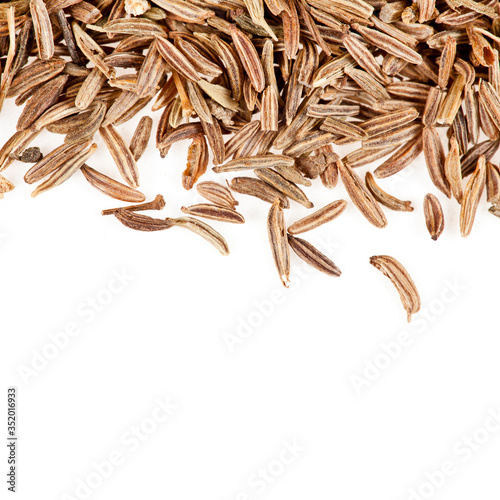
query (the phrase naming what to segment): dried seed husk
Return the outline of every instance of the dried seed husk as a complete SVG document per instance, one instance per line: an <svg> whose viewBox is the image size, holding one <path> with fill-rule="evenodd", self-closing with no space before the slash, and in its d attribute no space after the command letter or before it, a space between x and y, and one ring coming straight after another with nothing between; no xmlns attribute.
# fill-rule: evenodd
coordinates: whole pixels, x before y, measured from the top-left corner
<svg viewBox="0 0 500 500"><path fill-rule="evenodd" d="M139 97L142 98L152 94L156 94L157 89L167 67L164 57L160 53L158 49L158 41L156 40L151 45L142 65L137 75L136 92Z"/></svg>
<svg viewBox="0 0 500 500"><path fill-rule="evenodd" d="M437 87L431 87L429 91L426 102L424 112L422 118L422 122L424 126L432 126L436 124L438 113L443 100L445 95L445 91Z"/></svg>
<svg viewBox="0 0 500 500"><path fill-rule="evenodd" d="M288 229L288 233L292 235L297 235L316 228L338 217L345 209L348 203L344 200L338 200L333 202L292 224Z"/></svg>
<svg viewBox="0 0 500 500"><path fill-rule="evenodd" d="M297 186L293 183L287 180L275 171L268 168L259 168L254 171L258 178L266 182L282 193L287 197L299 203L307 208L312 208L314 205L308 199L304 192Z"/></svg>
<svg viewBox="0 0 500 500"><path fill-rule="evenodd" d="M235 223L240 224L245 222L244 217L239 213L231 208L218 206L213 204L204 203L202 204L198 204L187 207L181 207L181 211L186 214L199 217L215 220L222 222Z"/></svg>
<svg viewBox="0 0 500 500"><path fill-rule="evenodd" d="M371 148L387 147L393 145L395 146L410 141L421 134L422 128L421 123L411 123L409 124L392 130L384 134L380 134L376 136L363 140L363 146Z"/></svg>
<svg viewBox="0 0 500 500"><path fill-rule="evenodd" d="M462 202L460 214L460 229L462 237L467 237L471 232L480 199L485 187L486 169L486 160L484 155L480 155L478 159L476 169L475 169L464 190L463 202Z"/></svg>
<svg viewBox="0 0 500 500"><path fill-rule="evenodd" d="M293 157L300 157L324 146L331 144L335 140L335 135L330 132L315 131L297 140L292 144L283 150L283 154Z"/></svg>
<svg viewBox="0 0 500 500"><path fill-rule="evenodd" d="M185 78L194 82L197 82L200 78L196 70L187 57L170 42L166 39L158 36L156 39L156 46L159 53L165 60L170 67Z"/></svg>
<svg viewBox="0 0 500 500"><path fill-rule="evenodd" d="M276 171L283 177L293 183L303 185L307 187L311 186L311 182L303 176L301 172L297 169L295 165L292 166L274 165L273 168Z"/></svg>
<svg viewBox="0 0 500 500"><path fill-rule="evenodd" d="M289 249L283 211L279 198L277 198L270 208L267 220L268 235L273 257L280 279L285 287L289 287L290 261Z"/></svg>
<svg viewBox="0 0 500 500"><path fill-rule="evenodd" d="M415 209L411 205L411 201L402 201L387 193L378 186L371 172L367 172L365 176L365 183L368 189L377 201L388 208L392 210L399 211L411 212Z"/></svg>
<svg viewBox="0 0 500 500"><path fill-rule="evenodd" d="M231 180L230 185L232 190L238 193L256 197L264 201L273 204L276 198L280 199L281 205L285 210L290 206L288 198L282 193L267 183L259 179L244 177L236 177Z"/></svg>
<svg viewBox="0 0 500 500"><path fill-rule="evenodd" d="M376 227L381 228L388 226L386 217L373 196L364 184L360 177L348 166L339 160L337 164L341 179L348 194L353 202L367 220Z"/></svg>
<svg viewBox="0 0 500 500"><path fill-rule="evenodd" d="M15 187L15 185L10 181L4 177L5 176L0 175L0 199L3 198L5 193L12 191Z"/></svg>
<svg viewBox="0 0 500 500"><path fill-rule="evenodd" d="M288 233L288 242L293 251L305 262L321 272L330 276L339 277L341 273L340 269L327 257L318 250L318 249L308 242L300 238L295 237Z"/></svg>
<svg viewBox="0 0 500 500"><path fill-rule="evenodd" d="M442 208L440 203L437 197L430 193L425 196L424 201L424 212L426 224L428 230L433 240L436 241L442 233L444 229L444 216Z"/></svg>
<svg viewBox="0 0 500 500"><path fill-rule="evenodd" d="M119 200L129 202L141 202L145 200L145 195L139 191L117 181L94 169L87 165L83 165L80 170L90 185L106 195Z"/></svg>
<svg viewBox="0 0 500 500"><path fill-rule="evenodd" d="M5 143L0 150L0 171L5 170L26 147L39 135L40 131L34 131L30 129L22 131L16 131Z"/></svg>
<svg viewBox="0 0 500 500"><path fill-rule="evenodd" d="M402 127L414 121L419 115L417 109L411 107L406 109L385 114L368 120L362 123L362 129L371 137L391 131Z"/></svg>
<svg viewBox="0 0 500 500"><path fill-rule="evenodd" d="M92 112L88 114L87 119L78 128L73 130L67 134L64 140L65 143L78 143L87 140L91 140L101 125L106 113L106 104L102 102L97 102L93 108Z"/></svg>
<svg viewBox="0 0 500 500"><path fill-rule="evenodd" d="M206 140L203 135L198 135L193 140L188 150L187 161L187 166L182 175L182 182L184 189L188 190L191 189L201 176L206 172L209 158L208 153L208 148Z"/></svg>
<svg viewBox="0 0 500 500"><path fill-rule="evenodd" d="M400 296L401 301L407 313L408 322L411 322L411 316L419 311L421 306L421 302L419 294L414 282L407 271L401 263L391 256L384 255L370 257L370 263L387 277L388 277L396 288Z"/></svg>

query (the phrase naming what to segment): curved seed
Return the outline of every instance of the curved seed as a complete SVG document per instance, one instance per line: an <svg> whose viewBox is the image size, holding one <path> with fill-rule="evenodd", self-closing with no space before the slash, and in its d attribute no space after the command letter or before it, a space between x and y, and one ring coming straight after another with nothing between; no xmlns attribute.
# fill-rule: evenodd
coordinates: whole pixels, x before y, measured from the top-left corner
<svg viewBox="0 0 500 500"><path fill-rule="evenodd" d="M421 306L421 302L419 294L414 282L407 271L399 261L392 257L387 255L380 255L370 257L370 263L377 269L381 271L384 275L388 277L396 288L400 296L401 301L407 313L408 322L411 322L411 316L419 311Z"/></svg>

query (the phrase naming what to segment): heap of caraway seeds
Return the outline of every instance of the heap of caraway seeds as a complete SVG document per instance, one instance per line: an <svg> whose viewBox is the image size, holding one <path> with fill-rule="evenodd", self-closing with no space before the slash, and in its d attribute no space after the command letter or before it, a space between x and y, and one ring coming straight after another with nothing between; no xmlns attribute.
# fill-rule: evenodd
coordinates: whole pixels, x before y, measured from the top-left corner
<svg viewBox="0 0 500 500"><path fill-rule="evenodd" d="M313 205L303 190L317 177L328 190L336 187L339 177L351 200L369 222L380 229L388 225L382 206L391 210L412 211L414 207L382 190L375 180L395 175L423 153L435 189L460 204L460 232L469 236L483 191L494 215L500 216L500 169L490 161L500 145L500 31L498 0L16 0L0 3L0 106L11 96L22 110L14 133L0 150L0 172L16 162L32 163L23 180L36 185L32 197L48 191L80 171L88 183L106 195L134 205L103 211L133 230L154 231L179 226L201 235L225 255L230 251L224 238L200 218L243 224L233 193L252 196L271 204L267 222L272 255L284 286L288 286L290 271L290 248L310 265L331 276L340 276L340 270L330 259L298 235L333 220L344 211L347 201L337 200L286 227L283 211L296 202L311 210ZM183 189L195 188L208 202L180 208L186 216L162 219L138 213L165 207L161 194L148 204L139 189L138 162L148 144L154 121L143 115L129 145L117 129L145 109L161 113L156 131L156 145L163 159L176 141L190 140L186 168L181 177ZM420 309L420 296L406 269L395 258L379 254L369 261L395 284L409 318ZM431 192L423 197L425 220L432 239L438 239L445 225L440 200ZM97 147L92 138L98 133L117 166L115 179L88 165ZM61 146L43 156L35 142L42 130L61 135ZM227 184L200 180L208 167L210 156L216 173L236 173ZM380 165L361 179L354 169L384 159ZM0 178L0 196L15 187L3 174ZM340 159L335 146L353 144L353 151Z"/></svg>

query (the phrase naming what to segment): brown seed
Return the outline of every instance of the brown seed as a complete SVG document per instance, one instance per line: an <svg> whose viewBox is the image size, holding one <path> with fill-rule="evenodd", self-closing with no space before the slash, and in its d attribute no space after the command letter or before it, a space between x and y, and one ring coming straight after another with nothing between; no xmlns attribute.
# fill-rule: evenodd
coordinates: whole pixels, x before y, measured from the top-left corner
<svg viewBox="0 0 500 500"><path fill-rule="evenodd" d="M108 125L99 129L100 134L110 153L114 160L123 179L133 188L139 187L139 174L135 160L130 150L126 145L123 139L112 125Z"/></svg>
<svg viewBox="0 0 500 500"><path fill-rule="evenodd" d="M485 187L486 167L485 155L481 155L478 160L476 168L468 182L464 191L463 201L461 206L460 217L460 229L462 237L467 237L471 232L480 199Z"/></svg>
<svg viewBox="0 0 500 500"><path fill-rule="evenodd" d="M230 185L232 190L241 194L250 195L272 204L277 198L281 201L281 206L285 209L289 208L290 205L287 197L282 193L267 183L259 179L244 177L236 177L231 180Z"/></svg>
<svg viewBox="0 0 500 500"><path fill-rule="evenodd" d="M290 264L290 260L288 243L283 211L279 198L277 198L270 208L267 221L268 235L273 257L280 279L285 287L289 287Z"/></svg>
<svg viewBox="0 0 500 500"><path fill-rule="evenodd" d="M337 164L341 179L350 198L363 215L370 223L379 228L386 227L387 223L386 217L373 196L356 173L348 166L339 160Z"/></svg>
<svg viewBox="0 0 500 500"><path fill-rule="evenodd" d="M228 208L233 209L239 204L234 198L232 194L229 189L225 186L212 181L208 181L197 184L197 191L201 196L219 206Z"/></svg>
<svg viewBox="0 0 500 500"><path fill-rule="evenodd" d="M388 194L377 185L373 176L370 172L367 172L365 178L365 183L368 189L377 201L388 208L392 210L399 211L411 212L414 210L412 206L410 201L403 201L398 199L393 196Z"/></svg>
<svg viewBox="0 0 500 500"><path fill-rule="evenodd" d="M150 116L143 116L139 122L137 126L131 141L129 148L135 160L138 161L144 152L148 144L150 138L153 122Z"/></svg>
<svg viewBox="0 0 500 500"><path fill-rule="evenodd" d="M181 211L186 214L204 218L206 218L223 222L235 223L240 224L245 222L244 217L236 211L230 208L205 203L190 206L188 207L181 207Z"/></svg>
<svg viewBox="0 0 500 500"><path fill-rule="evenodd" d="M39 58L42 60L50 60L54 54L54 40L51 21L45 4L43 0L30 0L30 9L36 41L37 42Z"/></svg>
<svg viewBox="0 0 500 500"><path fill-rule="evenodd" d="M101 213L104 216L111 215L120 210L125 210L129 212L139 211L156 210L162 210L166 205L165 201L162 195L157 195L153 201L124 207L103 210Z"/></svg>
<svg viewBox="0 0 500 500"><path fill-rule="evenodd" d="M268 168L260 168L255 170L255 173L258 178L266 182L289 198L299 203L307 208L311 208L314 206L312 202L310 202L304 192L297 186L293 183L287 180L275 171Z"/></svg>
<svg viewBox="0 0 500 500"><path fill-rule="evenodd" d="M294 158L288 156L271 154L267 154L265 155L260 155L245 157L241 157L227 162L223 165L216 166L213 170L218 173L265 168L271 168L277 166L293 166L295 162Z"/></svg>
<svg viewBox="0 0 500 500"><path fill-rule="evenodd" d="M63 164L58 170L54 171L50 177L39 185L32 193L31 196L35 197L42 193L54 188L58 186L70 178L95 152L97 148L97 144L92 144L89 149L81 152Z"/></svg>
<svg viewBox="0 0 500 500"><path fill-rule="evenodd" d="M499 167L487 161L486 170L486 181L487 197L487 201L496 204L500 199L500 171Z"/></svg>
<svg viewBox="0 0 500 500"><path fill-rule="evenodd" d="M444 216L442 208L440 203L438 199L435 195L429 193L425 196L424 201L424 213L425 217L426 225L431 237L434 241L438 239L444 229Z"/></svg>
<svg viewBox="0 0 500 500"><path fill-rule="evenodd" d="M461 167L459 147L455 136L451 136L449 142L449 151L445 159L444 166L446 179L447 179L450 185L452 194L460 205L462 202L463 196Z"/></svg>
<svg viewBox="0 0 500 500"><path fill-rule="evenodd" d="M136 230L149 232L168 229L174 226L173 220L168 218L166 219L157 219L142 214L138 214L125 209L121 209L114 212L113 215L124 225L129 228Z"/></svg>
<svg viewBox="0 0 500 500"><path fill-rule="evenodd" d="M419 294L414 282L407 271L399 261L392 257L387 255L379 255L370 258L370 263L377 269L381 271L384 275L388 277L396 288L400 296L401 301L407 313L408 322L411 322L411 316L419 311L421 306L421 302Z"/></svg>
<svg viewBox="0 0 500 500"><path fill-rule="evenodd" d="M92 168L84 164L81 169L84 176L90 185L110 197L123 201L130 202L141 202L145 200L144 194L103 174Z"/></svg>
<svg viewBox="0 0 500 500"><path fill-rule="evenodd" d="M300 234L307 231L314 229L338 217L345 209L348 203L344 200L337 200L309 215L292 224L288 229L288 233L292 235Z"/></svg>
<svg viewBox="0 0 500 500"><path fill-rule="evenodd" d="M182 217L178 218L170 219L173 225L185 228L192 232L199 235L210 243L224 256L229 255L229 248L225 239L209 225L201 221L191 217Z"/></svg>
<svg viewBox="0 0 500 500"><path fill-rule="evenodd" d="M422 140L423 138L423 150L430 177L435 186L449 198L451 195L451 191L449 183L445 176L444 164L445 156L441 140L435 127L425 127L423 130Z"/></svg>
<svg viewBox="0 0 500 500"><path fill-rule="evenodd" d="M188 190L191 189L198 180L206 171L208 164L208 148L205 137L203 135L199 135L194 138L188 150L186 170L182 173L182 182L184 189Z"/></svg>
<svg viewBox="0 0 500 500"><path fill-rule="evenodd" d="M330 276L340 277L341 273L340 269L327 257L312 245L308 242L300 238L295 237L288 233L288 242L293 251L304 261L321 272Z"/></svg>

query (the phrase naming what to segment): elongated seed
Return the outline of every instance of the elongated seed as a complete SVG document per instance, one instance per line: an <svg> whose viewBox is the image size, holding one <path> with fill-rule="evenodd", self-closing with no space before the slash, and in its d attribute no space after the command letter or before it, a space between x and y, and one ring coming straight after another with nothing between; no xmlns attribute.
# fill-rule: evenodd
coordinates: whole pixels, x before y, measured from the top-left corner
<svg viewBox="0 0 500 500"><path fill-rule="evenodd" d="M442 233L444 229L444 216L442 208L440 203L437 197L430 193L425 196L424 201L424 212L426 224L428 230L433 240L437 240Z"/></svg>

